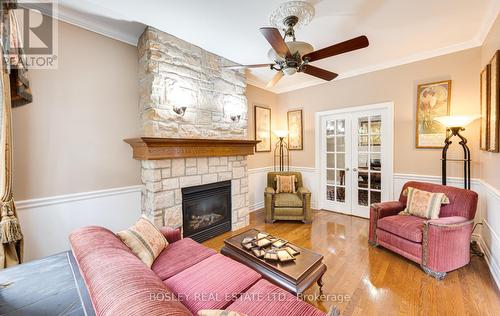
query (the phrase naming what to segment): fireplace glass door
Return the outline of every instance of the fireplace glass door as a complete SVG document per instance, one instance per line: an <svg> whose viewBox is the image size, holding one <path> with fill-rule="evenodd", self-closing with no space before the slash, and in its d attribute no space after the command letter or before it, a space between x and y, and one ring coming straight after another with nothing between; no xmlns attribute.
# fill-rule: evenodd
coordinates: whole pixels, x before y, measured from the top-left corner
<svg viewBox="0 0 500 316"><path fill-rule="evenodd" d="M182 189L183 199L183 233L184 237L189 237L199 242L209 239L224 232L231 230L231 181L225 181L204 185L191 187Z"/></svg>

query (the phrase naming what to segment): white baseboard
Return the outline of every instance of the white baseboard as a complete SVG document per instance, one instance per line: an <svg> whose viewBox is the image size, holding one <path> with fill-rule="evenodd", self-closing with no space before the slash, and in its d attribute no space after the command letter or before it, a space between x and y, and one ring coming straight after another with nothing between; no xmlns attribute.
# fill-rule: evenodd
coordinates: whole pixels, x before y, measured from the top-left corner
<svg viewBox="0 0 500 316"><path fill-rule="evenodd" d="M16 203L18 214L24 237L24 258L25 262L41 258L70 249L68 237L71 231L80 227L92 225L104 226L114 231L122 230L132 225L139 217L141 213L141 192L142 186L134 186L65 195L20 201Z"/></svg>
<svg viewBox="0 0 500 316"><path fill-rule="evenodd" d="M484 257L487 264L494 280L497 285L498 288L500 288L500 268L497 262L493 256L491 252L489 247L486 244L481 234L473 234L473 238L471 239L475 240L478 244L481 250L484 254Z"/></svg>

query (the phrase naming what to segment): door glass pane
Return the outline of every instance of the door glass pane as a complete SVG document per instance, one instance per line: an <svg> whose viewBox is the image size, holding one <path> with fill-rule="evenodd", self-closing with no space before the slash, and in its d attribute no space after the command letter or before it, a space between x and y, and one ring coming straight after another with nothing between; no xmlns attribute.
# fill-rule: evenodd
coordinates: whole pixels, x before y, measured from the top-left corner
<svg viewBox="0 0 500 316"><path fill-rule="evenodd" d="M327 186L326 192L327 200L329 200L334 201L335 199L335 187L333 186Z"/></svg>
<svg viewBox="0 0 500 316"><path fill-rule="evenodd" d="M372 153L370 156L370 169L373 171L380 171L381 169L381 155L378 153Z"/></svg>
<svg viewBox="0 0 500 316"><path fill-rule="evenodd" d="M329 154L325 155L327 156L327 168L335 168L335 159L334 154Z"/></svg>
<svg viewBox="0 0 500 316"><path fill-rule="evenodd" d="M372 152L380 152L381 150L381 136L379 135L371 135L370 150Z"/></svg>
<svg viewBox="0 0 500 316"><path fill-rule="evenodd" d="M358 204L364 206L368 206L368 190L358 190Z"/></svg>
<svg viewBox="0 0 500 316"><path fill-rule="evenodd" d="M369 175L368 172L360 172L362 171L358 172L358 187L361 188L368 188Z"/></svg>
<svg viewBox="0 0 500 316"><path fill-rule="evenodd" d="M370 119L370 133L373 134L380 134L381 132L381 116L372 116Z"/></svg>
<svg viewBox="0 0 500 316"><path fill-rule="evenodd" d="M334 152L335 150L335 138L331 137L328 137L326 143L327 141L327 152Z"/></svg>
<svg viewBox="0 0 500 316"><path fill-rule="evenodd" d="M337 153L337 167L335 168L341 169L345 169L345 154L343 153Z"/></svg>
<svg viewBox="0 0 500 316"><path fill-rule="evenodd" d="M343 170L338 170L334 172L336 176L335 179L337 185L345 185L345 171Z"/></svg>
<svg viewBox="0 0 500 316"><path fill-rule="evenodd" d="M363 117L358 119L358 133L361 134L368 134L368 119L367 117Z"/></svg>
<svg viewBox="0 0 500 316"><path fill-rule="evenodd" d="M370 196L370 202L371 204L376 203L380 203L381 201L381 192L377 192L371 191Z"/></svg>
<svg viewBox="0 0 500 316"><path fill-rule="evenodd" d="M339 135L344 135L345 133L345 120L337 120L336 125L336 134Z"/></svg>
<svg viewBox="0 0 500 316"><path fill-rule="evenodd" d="M345 152L345 136L336 136L336 148L337 152Z"/></svg>
<svg viewBox="0 0 500 316"><path fill-rule="evenodd" d="M337 187L337 201L340 202L345 202L345 188L343 187Z"/></svg>
<svg viewBox="0 0 500 316"><path fill-rule="evenodd" d="M327 170L327 184L334 184L335 178L335 171L333 170Z"/></svg>
<svg viewBox="0 0 500 316"><path fill-rule="evenodd" d="M359 136L358 141L358 151L361 152L367 152L369 148L368 147L368 136Z"/></svg>
<svg viewBox="0 0 500 316"><path fill-rule="evenodd" d="M358 169L359 169L363 171L367 171L368 169L368 153L359 153L358 156Z"/></svg>
<svg viewBox="0 0 500 316"><path fill-rule="evenodd" d="M373 189L380 190L381 188L381 173L375 172L371 172L370 175L370 188Z"/></svg>
<svg viewBox="0 0 500 316"><path fill-rule="evenodd" d="M335 131L335 121L327 121L326 124L326 135L329 136L334 135Z"/></svg>

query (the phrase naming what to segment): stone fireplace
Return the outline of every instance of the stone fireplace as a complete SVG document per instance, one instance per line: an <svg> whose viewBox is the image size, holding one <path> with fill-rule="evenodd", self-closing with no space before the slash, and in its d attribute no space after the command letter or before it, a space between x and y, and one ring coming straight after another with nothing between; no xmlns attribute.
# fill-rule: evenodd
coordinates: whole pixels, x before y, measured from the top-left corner
<svg viewBox="0 0 500 316"><path fill-rule="evenodd" d="M134 158L141 161L141 176L144 187L142 193L142 213L151 219L158 226L164 225L174 227L180 226L189 219L183 218L183 205L184 195L193 187L227 181L230 185L231 229L237 229L248 225L249 199L246 155L252 154L255 142L246 140L247 134L247 102L245 94L246 84L245 73L226 69L220 66L233 63L223 58L161 31L148 27L141 36L138 46L139 58L140 119L143 137L125 140L134 148Z"/></svg>

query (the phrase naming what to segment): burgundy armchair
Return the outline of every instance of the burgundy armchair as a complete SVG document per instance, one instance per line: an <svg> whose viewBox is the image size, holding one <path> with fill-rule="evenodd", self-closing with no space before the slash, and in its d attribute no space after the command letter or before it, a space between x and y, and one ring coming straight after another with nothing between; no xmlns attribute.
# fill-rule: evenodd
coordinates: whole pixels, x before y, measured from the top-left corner
<svg viewBox="0 0 500 316"><path fill-rule="evenodd" d="M470 260L470 254L469 250L474 217L476 212L478 197L477 193L469 190L435 184L418 182L408 182L404 186L398 201L378 203L371 205L370 214L369 243L374 246L380 245L405 257L419 264L426 273L438 279L443 279L447 272L457 269L468 264ZM406 208L406 197L402 193L407 186L431 192L443 192L449 198L450 204L442 205L439 219L431 220L409 215L397 215Z"/></svg>

